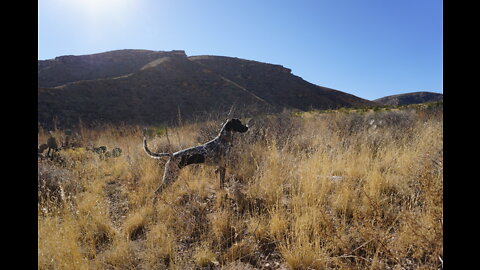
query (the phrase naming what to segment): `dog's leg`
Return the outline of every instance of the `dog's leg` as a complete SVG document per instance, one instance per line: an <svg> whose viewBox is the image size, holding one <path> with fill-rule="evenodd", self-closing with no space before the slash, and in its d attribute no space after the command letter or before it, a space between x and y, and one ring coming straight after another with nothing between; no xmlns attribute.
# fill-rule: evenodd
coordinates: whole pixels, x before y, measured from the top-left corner
<svg viewBox="0 0 480 270"><path fill-rule="evenodd" d="M177 163L177 162L171 160L170 158L165 165L165 168L163 177L162 182L159 187L155 190L154 195L154 204L156 201L158 196L163 190L177 179L180 170Z"/></svg>
<svg viewBox="0 0 480 270"><path fill-rule="evenodd" d="M226 171L226 167L222 165L221 164L218 168L219 175L220 179L220 188L222 189L224 188L225 176Z"/></svg>
<svg viewBox="0 0 480 270"><path fill-rule="evenodd" d="M159 194L162 192L165 187L166 186L162 183L155 191L153 197L153 201L152 199L153 204L157 204L156 203L158 199Z"/></svg>

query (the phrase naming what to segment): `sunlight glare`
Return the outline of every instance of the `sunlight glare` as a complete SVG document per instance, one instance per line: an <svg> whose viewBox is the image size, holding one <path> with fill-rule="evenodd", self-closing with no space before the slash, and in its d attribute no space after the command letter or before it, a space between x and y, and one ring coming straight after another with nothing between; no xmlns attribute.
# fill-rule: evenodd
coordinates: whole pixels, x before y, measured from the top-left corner
<svg viewBox="0 0 480 270"><path fill-rule="evenodd" d="M132 19L136 16L136 11L141 1L137 0L69 0L62 3L69 5L64 7L72 11L80 21L79 25L88 36L88 42L98 42L106 37L105 33L109 33L118 32L118 30L131 24Z"/></svg>
<svg viewBox="0 0 480 270"><path fill-rule="evenodd" d="M89 17L95 17L114 16L114 17L118 16L122 16L128 9L134 1L130 0L71 0L72 7L76 9L80 12Z"/></svg>

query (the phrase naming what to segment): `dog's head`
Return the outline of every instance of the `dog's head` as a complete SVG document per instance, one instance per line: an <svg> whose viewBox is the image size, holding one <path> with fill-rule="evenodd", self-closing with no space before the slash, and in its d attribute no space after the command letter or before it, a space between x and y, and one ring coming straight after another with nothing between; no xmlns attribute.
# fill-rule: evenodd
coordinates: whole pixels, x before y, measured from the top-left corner
<svg viewBox="0 0 480 270"><path fill-rule="evenodd" d="M225 131L233 131L243 133L247 131L248 130L248 126L243 125L241 121L238 119L231 119L227 121L224 127Z"/></svg>

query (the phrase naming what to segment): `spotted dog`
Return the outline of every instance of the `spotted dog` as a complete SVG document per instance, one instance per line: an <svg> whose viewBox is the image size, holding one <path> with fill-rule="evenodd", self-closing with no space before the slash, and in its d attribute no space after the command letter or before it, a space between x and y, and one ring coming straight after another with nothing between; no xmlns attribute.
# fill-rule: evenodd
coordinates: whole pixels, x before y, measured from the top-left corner
<svg viewBox="0 0 480 270"><path fill-rule="evenodd" d="M166 157L170 158L165 165L165 168L162 183L155 192L155 199L161 191L177 179L180 170L190 164L198 164L202 163L209 165L218 166L218 171L220 175L220 188L224 187L226 164L229 152L232 146L233 136L234 132L243 133L248 130L248 125L243 125L239 119L230 119L224 123L218 135L213 139L202 145L189 148L173 153L155 153L149 150L147 146L145 131L144 133L143 144L145 152L152 158L158 159Z"/></svg>

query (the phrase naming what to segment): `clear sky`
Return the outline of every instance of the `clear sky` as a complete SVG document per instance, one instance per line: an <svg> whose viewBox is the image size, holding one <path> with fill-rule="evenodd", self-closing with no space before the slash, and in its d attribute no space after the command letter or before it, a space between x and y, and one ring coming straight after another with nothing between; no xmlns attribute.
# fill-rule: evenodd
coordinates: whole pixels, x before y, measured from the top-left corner
<svg viewBox="0 0 480 270"><path fill-rule="evenodd" d="M38 0L38 59L42 60L64 55L74 55L91 54L120 49L143 49L161 51L184 50L188 56L199 55L216 55L236 57L281 65L292 69L292 73L312 83L346 92L370 100L390 95L408 92L427 91L443 93L443 1L436 0L281 0L82 0Z"/></svg>

